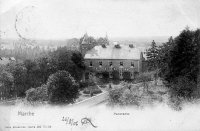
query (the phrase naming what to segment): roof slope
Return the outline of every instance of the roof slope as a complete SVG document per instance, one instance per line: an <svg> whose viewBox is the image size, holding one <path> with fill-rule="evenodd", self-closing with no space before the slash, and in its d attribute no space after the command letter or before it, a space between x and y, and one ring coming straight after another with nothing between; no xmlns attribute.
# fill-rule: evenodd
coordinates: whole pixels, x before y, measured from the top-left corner
<svg viewBox="0 0 200 131"><path fill-rule="evenodd" d="M140 55L141 51L139 49L135 48L131 48L127 45L120 45L121 48L117 48L113 45L106 46L106 48L103 48L103 47L99 45L100 46L96 46L90 50L86 52L85 57L83 58L88 59L140 59Z"/></svg>

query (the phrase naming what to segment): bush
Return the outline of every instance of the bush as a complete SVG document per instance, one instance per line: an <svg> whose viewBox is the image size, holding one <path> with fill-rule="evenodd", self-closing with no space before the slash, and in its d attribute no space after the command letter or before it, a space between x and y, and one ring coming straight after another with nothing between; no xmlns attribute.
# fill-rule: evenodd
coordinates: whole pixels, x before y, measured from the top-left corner
<svg viewBox="0 0 200 131"><path fill-rule="evenodd" d="M124 71L123 74L123 78L127 80L131 79L130 74L130 72L126 71Z"/></svg>
<svg viewBox="0 0 200 131"><path fill-rule="evenodd" d="M109 72L104 71L103 73L102 71L102 75L104 79L108 79L109 77Z"/></svg>
<svg viewBox="0 0 200 131"><path fill-rule="evenodd" d="M171 91L172 95L177 95L175 96L182 97L191 98L192 94L193 93L194 93L196 87L196 83L195 82L190 80L186 77L182 76L183 77L179 77L174 80L171 84Z"/></svg>
<svg viewBox="0 0 200 131"><path fill-rule="evenodd" d="M83 93L86 94L98 94L102 92L101 89L100 89L96 86L91 86L89 87L84 89Z"/></svg>
<svg viewBox="0 0 200 131"><path fill-rule="evenodd" d="M135 105L139 106L139 102L138 101L137 96L133 95L130 90L126 89L127 90L123 90L125 91L123 92L121 97L120 100L121 101L120 104L123 105Z"/></svg>
<svg viewBox="0 0 200 131"><path fill-rule="evenodd" d="M124 88L117 88L113 90L110 90L109 93L109 103L112 105L120 104L121 102L122 92L123 94Z"/></svg>
<svg viewBox="0 0 200 131"><path fill-rule="evenodd" d="M90 94L90 89L89 88L85 88L83 91L84 94Z"/></svg>
<svg viewBox="0 0 200 131"><path fill-rule="evenodd" d="M55 103L73 103L78 96L79 92L78 89L79 91L78 85L75 81L73 77L66 71L59 71L53 74L48 78L47 85L49 100L50 102Z"/></svg>
<svg viewBox="0 0 200 131"><path fill-rule="evenodd" d="M114 70L113 73L113 79L119 79L119 71L118 70Z"/></svg>
<svg viewBox="0 0 200 131"><path fill-rule="evenodd" d="M87 81L80 81L79 84L80 89L84 89L85 88L89 86L87 85L89 85Z"/></svg>
<svg viewBox="0 0 200 131"><path fill-rule="evenodd" d="M123 81L123 82L120 83L120 87L109 91L109 105L114 106L114 105L125 106L133 105L136 106L140 106L142 94L140 90L137 89L139 88L134 88L132 89L130 84L127 84L129 83Z"/></svg>
<svg viewBox="0 0 200 131"><path fill-rule="evenodd" d="M42 87L32 88L26 91L26 100L30 102L43 101L47 101L48 99L47 90L47 86L45 85L40 86Z"/></svg>
<svg viewBox="0 0 200 131"><path fill-rule="evenodd" d="M92 92L93 94L97 94L102 93L101 89L97 88L93 89Z"/></svg>
<svg viewBox="0 0 200 131"><path fill-rule="evenodd" d="M145 72L140 74L136 77L136 81L139 82L144 82L145 80L145 82L153 80L152 79L153 74L154 76L153 72Z"/></svg>

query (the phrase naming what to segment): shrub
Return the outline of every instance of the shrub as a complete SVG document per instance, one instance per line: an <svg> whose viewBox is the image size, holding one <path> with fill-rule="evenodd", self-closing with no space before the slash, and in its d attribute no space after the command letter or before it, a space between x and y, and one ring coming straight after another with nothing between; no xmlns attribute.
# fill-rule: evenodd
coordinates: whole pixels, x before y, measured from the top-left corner
<svg viewBox="0 0 200 131"><path fill-rule="evenodd" d="M142 100L142 96L143 92L137 88L132 88L131 84L128 83L124 81L123 80L120 84L120 87L114 89L109 91L109 102L108 104L112 106L116 105L125 106L123 105L127 106L132 105L136 106L140 106L141 100Z"/></svg>
<svg viewBox="0 0 200 131"><path fill-rule="evenodd" d="M124 89L124 93L123 91L121 98L120 99L121 102L119 103L122 105L135 105L139 106L139 102L138 101L137 96L133 95L131 91L127 89L125 91Z"/></svg>
<svg viewBox="0 0 200 131"><path fill-rule="evenodd" d="M113 90L110 90L109 93L109 103L112 105L120 104L121 103L121 99L122 95L124 89L122 88L117 88Z"/></svg>
<svg viewBox="0 0 200 131"><path fill-rule="evenodd" d="M138 82L151 81L152 79L153 74L154 76L153 72L146 72L139 74L136 78L137 83Z"/></svg>
<svg viewBox="0 0 200 131"><path fill-rule="evenodd" d="M109 73L105 71L103 72L102 73L104 79L110 78L109 77Z"/></svg>
<svg viewBox="0 0 200 131"><path fill-rule="evenodd" d="M126 71L124 71L123 74L123 78L127 80L131 79L130 74L130 72Z"/></svg>
<svg viewBox="0 0 200 131"><path fill-rule="evenodd" d="M144 90L145 88L147 92L148 90L148 86L149 88L148 82L152 80L152 72L146 72L141 74L140 74L137 76L135 82L136 80L136 83L140 82L143 84Z"/></svg>
<svg viewBox="0 0 200 131"><path fill-rule="evenodd" d="M97 94L102 93L101 89L97 88L93 89L92 92L93 94Z"/></svg>
<svg viewBox="0 0 200 131"><path fill-rule="evenodd" d="M78 85L75 81L73 77L66 71L59 71L49 76L47 83L47 87L48 91L49 101L53 103L73 103L78 96L79 92L77 91L79 90Z"/></svg>
<svg viewBox="0 0 200 131"><path fill-rule="evenodd" d="M85 88L83 91L84 94L90 94L90 89L89 88Z"/></svg>
<svg viewBox="0 0 200 131"><path fill-rule="evenodd" d="M172 95L177 95L179 97L185 97L189 98L193 95L191 94L194 93L196 87L196 83L195 82L188 79L187 77L183 76L181 77L179 77L174 80L171 84L171 91Z"/></svg>
<svg viewBox="0 0 200 131"><path fill-rule="evenodd" d="M83 92L85 94L98 94L102 92L100 88L99 90L99 87L95 86L92 86L85 88Z"/></svg>
<svg viewBox="0 0 200 131"><path fill-rule="evenodd" d="M119 79L119 71L118 70L114 70L113 73L113 79Z"/></svg>
<svg viewBox="0 0 200 131"><path fill-rule="evenodd" d="M80 89L84 89L85 88L89 86L87 85L89 85L87 81L80 81L79 84Z"/></svg>
<svg viewBox="0 0 200 131"><path fill-rule="evenodd" d="M48 99L47 90L47 86L45 85L40 86L42 87L32 88L26 91L26 100L31 102L42 101L47 101Z"/></svg>

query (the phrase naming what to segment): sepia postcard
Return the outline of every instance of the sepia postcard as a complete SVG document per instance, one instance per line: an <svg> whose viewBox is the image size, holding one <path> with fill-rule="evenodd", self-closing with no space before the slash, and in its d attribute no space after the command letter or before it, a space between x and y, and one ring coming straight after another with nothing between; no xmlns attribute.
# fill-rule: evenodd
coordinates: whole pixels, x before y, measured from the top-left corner
<svg viewBox="0 0 200 131"><path fill-rule="evenodd" d="M0 131L200 131L200 34L200 0L0 0Z"/></svg>

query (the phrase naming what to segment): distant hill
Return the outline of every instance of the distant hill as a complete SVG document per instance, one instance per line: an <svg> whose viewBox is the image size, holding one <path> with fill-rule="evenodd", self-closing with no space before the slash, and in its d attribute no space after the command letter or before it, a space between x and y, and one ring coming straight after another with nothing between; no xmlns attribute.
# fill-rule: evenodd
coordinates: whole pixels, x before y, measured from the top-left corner
<svg viewBox="0 0 200 131"><path fill-rule="evenodd" d="M145 47L143 48L150 46L151 43L154 39L157 44L157 45L161 45L162 43L167 42L167 41L169 37L167 36L158 36L160 37L154 36L156 37L139 37L133 38L135 37L129 38L131 37L123 38L109 38L109 41L112 42L116 41L120 43L121 44L132 44L137 47ZM50 47L50 48L66 46L73 49L78 49L79 47L79 43L80 39L76 38L71 38L73 39L57 40L44 40L40 39L36 40L35 39L34 46L45 47ZM15 43L19 43L19 40L15 39L0 39L1 46L5 48L12 48L14 42Z"/></svg>
<svg viewBox="0 0 200 131"><path fill-rule="evenodd" d="M116 41L122 44L132 44L139 47L145 47L150 46L150 45L153 40L155 41L157 45L161 45L163 43L167 42L169 37L171 36L153 36L151 37L133 37L121 38L119 37L115 38L111 38L108 40L115 41Z"/></svg>

